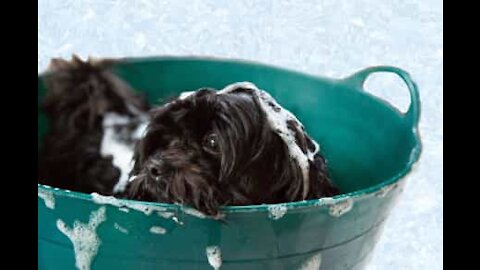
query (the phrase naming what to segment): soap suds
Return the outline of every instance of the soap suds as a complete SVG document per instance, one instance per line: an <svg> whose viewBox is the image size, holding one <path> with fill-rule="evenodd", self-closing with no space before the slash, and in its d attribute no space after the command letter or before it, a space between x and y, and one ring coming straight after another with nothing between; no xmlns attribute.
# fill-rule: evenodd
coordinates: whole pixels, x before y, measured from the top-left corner
<svg viewBox="0 0 480 270"><path fill-rule="evenodd" d="M329 213L330 215L335 217L339 217L350 211L353 207L353 199L350 198L343 201L333 204L329 206Z"/></svg>
<svg viewBox="0 0 480 270"><path fill-rule="evenodd" d="M218 214L214 216L208 216L201 212L193 208L183 206L182 209L182 211L186 214L202 219L208 218L210 219L219 220L225 218L225 214L220 212L216 213ZM179 205L181 205L180 203Z"/></svg>
<svg viewBox="0 0 480 270"><path fill-rule="evenodd" d="M43 199L44 202L46 207L50 209L54 209L55 207L55 198L52 193L46 191L40 190L38 190L38 197L42 199Z"/></svg>
<svg viewBox="0 0 480 270"><path fill-rule="evenodd" d="M221 252L219 247L217 246L208 246L206 249L206 253L209 264L216 270L220 269L220 268L222 264Z"/></svg>
<svg viewBox="0 0 480 270"><path fill-rule="evenodd" d="M183 92L179 95L179 99L182 100L187 98L196 92L197 91L185 91L187 92Z"/></svg>
<svg viewBox="0 0 480 270"><path fill-rule="evenodd" d="M303 263L298 270L319 270L321 265L321 254L320 252L316 254L309 258L304 262Z"/></svg>
<svg viewBox="0 0 480 270"><path fill-rule="evenodd" d="M156 234L165 234L166 232L167 231L163 228L158 226L152 226L149 231L151 232L149 233Z"/></svg>
<svg viewBox="0 0 480 270"><path fill-rule="evenodd" d="M126 206L131 209L142 212L146 215L148 216L152 214L155 211L164 211L164 208L159 207L149 206L138 204L128 204L124 206Z"/></svg>
<svg viewBox="0 0 480 270"><path fill-rule="evenodd" d="M174 215L174 213L170 212L157 212L158 215L163 218L168 219L173 217Z"/></svg>
<svg viewBox="0 0 480 270"><path fill-rule="evenodd" d="M249 82L240 82L229 85L217 93L220 94L226 94L239 88L243 88L253 90L253 92L256 96L262 109L265 113L268 121L272 129L280 136L287 146L291 157L295 160L302 171L303 179L303 198L306 198L309 190L309 170L310 162L313 162L315 154L319 151L319 145L313 140L311 140L315 148L312 152L307 146L306 153L304 153L296 141L295 132L288 127L288 122L296 123L299 132L303 133L304 128L300 121L290 112L278 104L270 94L263 90L259 89L253 84Z"/></svg>
<svg viewBox="0 0 480 270"><path fill-rule="evenodd" d="M128 234L128 230L117 223L114 223L114 225L115 229L116 229L121 232L125 234Z"/></svg>
<svg viewBox="0 0 480 270"><path fill-rule="evenodd" d="M128 179L128 182L130 182L134 181L137 177L139 175L134 175Z"/></svg>
<svg viewBox="0 0 480 270"><path fill-rule="evenodd" d="M185 208L187 207L183 208L183 212L189 215L195 216L196 217L202 219L206 218L206 215L195 209L191 208Z"/></svg>
<svg viewBox="0 0 480 270"><path fill-rule="evenodd" d="M106 204L114 206L119 208L120 211L128 212L122 209L126 208L124 207L134 210L142 212L146 215L151 215L154 211L161 212L165 212L166 210L164 207L143 205L140 203L134 203L122 201L112 196L104 196L97 193L91 193L92 199L95 203L100 204Z"/></svg>
<svg viewBox="0 0 480 270"><path fill-rule="evenodd" d="M269 218L274 219L272 220L277 220L283 217L287 212L287 207L284 205L278 204L280 205L272 205L268 206L269 215L268 213Z"/></svg>
<svg viewBox="0 0 480 270"><path fill-rule="evenodd" d="M58 219L56 224L58 229L69 238L73 245L74 249L76 265L77 269L82 270L90 270L92 262L96 255L101 244L101 241L96 232L98 226L106 220L106 207L100 207L97 211L93 211L90 215L88 224L84 224L77 220L73 223L73 228L69 228L62 220Z"/></svg>
<svg viewBox="0 0 480 270"><path fill-rule="evenodd" d="M92 199L95 203L100 204L107 204L112 205L117 207L121 207L125 205L122 202L116 198L112 196L104 196L94 192L95 193L91 193Z"/></svg>
<svg viewBox="0 0 480 270"><path fill-rule="evenodd" d="M334 204L335 201L336 200L330 197L324 197L319 199L318 199L315 204L316 205L330 205Z"/></svg>
<svg viewBox="0 0 480 270"><path fill-rule="evenodd" d="M174 222L180 225L184 225L185 224L181 221L175 216L173 216L172 219Z"/></svg>
<svg viewBox="0 0 480 270"><path fill-rule="evenodd" d="M118 210L126 213L129 213L130 210L129 209L124 207L120 207L119 209L118 207Z"/></svg>
<svg viewBox="0 0 480 270"><path fill-rule="evenodd" d="M136 140L139 140L144 137L146 131L148 126L149 122L145 121L145 122L140 123L133 133L132 134L132 138Z"/></svg>

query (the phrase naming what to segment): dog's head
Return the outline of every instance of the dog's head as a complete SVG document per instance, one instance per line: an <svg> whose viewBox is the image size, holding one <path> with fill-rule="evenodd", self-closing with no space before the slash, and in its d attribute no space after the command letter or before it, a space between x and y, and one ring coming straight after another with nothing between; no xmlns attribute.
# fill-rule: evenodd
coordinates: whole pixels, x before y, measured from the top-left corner
<svg viewBox="0 0 480 270"><path fill-rule="evenodd" d="M124 197L132 199L161 202L187 204L209 215L216 215L220 206L227 205L244 205L288 202L333 195L337 191L329 182L323 160L317 153L319 147L308 136L296 118L280 106L267 94L248 83L238 83L230 86L218 92L212 89L203 89L182 96L174 101L152 111L152 120L143 139L138 143L134 158L135 162L131 178Z"/></svg>
<svg viewBox="0 0 480 270"><path fill-rule="evenodd" d="M128 85L113 74L109 69L113 61L107 60L98 61L91 59L84 61L74 55L72 60L68 61L61 59L53 59L50 64L45 81L48 91L43 101L43 110L50 118L59 123L63 123L67 125L66 127L61 127L65 130L84 132L93 128L97 128L101 125L103 116L108 112L114 112L118 114L135 116L136 111L144 111L148 110L148 103L139 95L134 92Z"/></svg>

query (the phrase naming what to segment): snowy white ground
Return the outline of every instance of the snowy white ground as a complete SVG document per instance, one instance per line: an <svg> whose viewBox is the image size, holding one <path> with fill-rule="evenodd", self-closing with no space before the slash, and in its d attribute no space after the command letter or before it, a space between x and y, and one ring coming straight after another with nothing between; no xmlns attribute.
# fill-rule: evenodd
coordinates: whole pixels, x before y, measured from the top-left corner
<svg viewBox="0 0 480 270"><path fill-rule="evenodd" d="M364 67L380 64L394 65L410 72L419 85L423 104L423 113L420 128L424 149L421 161L416 171L411 176L401 199L388 220L382 236L368 270L399 269L437 270L443 268L443 24L443 2L435 0L369 0L278 1L274 0L199 1L195 0L145 0L137 1L123 0L89 1L69 0L38 0L38 72L44 71L51 57L69 57L73 52L82 56L115 57L149 55L207 55L248 59L277 65L310 73L332 77L344 77ZM406 90L395 76L378 75L366 84L371 91L402 108L408 107L408 95Z"/></svg>

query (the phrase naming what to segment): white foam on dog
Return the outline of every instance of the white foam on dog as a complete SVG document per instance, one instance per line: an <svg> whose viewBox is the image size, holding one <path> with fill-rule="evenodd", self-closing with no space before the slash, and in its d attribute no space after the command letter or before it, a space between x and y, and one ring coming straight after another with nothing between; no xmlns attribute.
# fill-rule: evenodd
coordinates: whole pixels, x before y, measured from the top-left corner
<svg viewBox="0 0 480 270"><path fill-rule="evenodd" d="M303 128L303 126L299 120L290 112L277 103L273 97L265 91L258 88L252 83L248 82L239 82L227 86L218 92L218 94L227 94L237 89L251 89L257 98L263 111L265 112L268 121L273 131L279 135L287 146L291 157L297 161L299 167L301 168L303 177L303 198L307 197L309 189L309 168L310 164L309 161L313 162L314 156L319 150L319 145L312 139L315 146L315 151L310 151L307 146L307 152L305 155L295 140L295 132L289 129L287 123L289 120L297 123L298 127ZM280 108L280 110L276 111L268 104L272 104L276 107Z"/></svg>
<svg viewBox="0 0 480 270"><path fill-rule="evenodd" d="M219 247L217 246L208 246L206 249L206 253L209 264L216 270L220 269L220 268L222 264L221 251Z"/></svg>
<svg viewBox="0 0 480 270"><path fill-rule="evenodd" d="M179 99L182 100L187 98L196 92L197 91L185 91L187 92L183 92L179 95Z"/></svg>
<svg viewBox="0 0 480 270"><path fill-rule="evenodd" d="M139 140L144 137L147 127L148 127L149 121L143 121L142 123L138 125L138 126L132 134L132 138L138 140Z"/></svg>
<svg viewBox="0 0 480 270"><path fill-rule="evenodd" d="M99 225L106 220L106 208L101 206L97 211L93 211L90 215L88 224L82 223L77 220L73 223L73 228L69 228L64 221L58 219L56 223L58 229L69 238L73 245L75 256L75 264L78 270L90 270L92 262L96 255L101 244L101 241L96 232Z"/></svg>

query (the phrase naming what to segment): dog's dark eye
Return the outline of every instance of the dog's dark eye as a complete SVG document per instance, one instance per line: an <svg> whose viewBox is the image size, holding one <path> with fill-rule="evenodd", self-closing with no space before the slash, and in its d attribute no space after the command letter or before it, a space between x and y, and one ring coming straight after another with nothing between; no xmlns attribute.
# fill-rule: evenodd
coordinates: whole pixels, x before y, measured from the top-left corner
<svg viewBox="0 0 480 270"><path fill-rule="evenodd" d="M217 135L214 133L213 133L206 135L203 142L203 146L206 151L212 154L216 154L219 152L218 139Z"/></svg>

